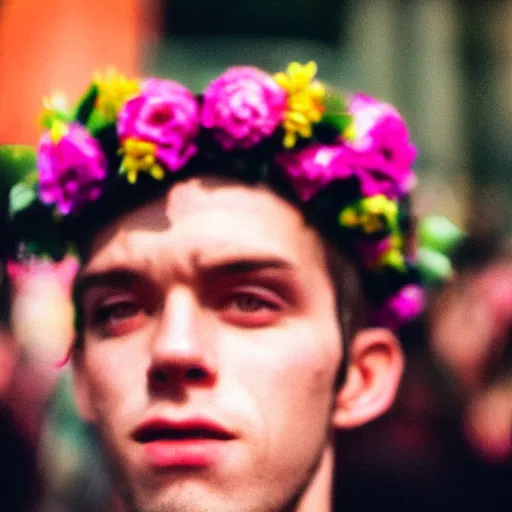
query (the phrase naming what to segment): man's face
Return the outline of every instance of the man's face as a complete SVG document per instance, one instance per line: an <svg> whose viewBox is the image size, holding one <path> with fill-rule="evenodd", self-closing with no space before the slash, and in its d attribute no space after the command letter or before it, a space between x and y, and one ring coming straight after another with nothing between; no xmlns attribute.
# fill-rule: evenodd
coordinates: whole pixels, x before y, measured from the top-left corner
<svg viewBox="0 0 512 512"><path fill-rule="evenodd" d="M119 486L136 511L182 510L207 511L280 511L306 488L317 471L330 431L336 373L342 357L342 341L337 321L334 293L327 270L321 241L295 208L266 189L226 183L207 184L196 178L173 186L166 196L122 217L98 234L81 279L84 290L82 308L85 324L84 349L76 355L77 392L82 414L96 424Z"/></svg>

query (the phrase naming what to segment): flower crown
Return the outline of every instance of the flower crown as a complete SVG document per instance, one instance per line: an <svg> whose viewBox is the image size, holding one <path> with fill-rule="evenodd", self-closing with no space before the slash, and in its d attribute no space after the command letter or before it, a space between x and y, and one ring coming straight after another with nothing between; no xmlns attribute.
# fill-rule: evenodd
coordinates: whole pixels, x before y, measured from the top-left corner
<svg viewBox="0 0 512 512"><path fill-rule="evenodd" d="M184 176L192 169L232 169L233 178L285 183L289 188L306 215L356 262L360 270L373 323L397 327L415 316L422 308L423 294L417 283L414 251L411 245L411 217L408 198L415 181L412 166L416 153L404 121L394 107L361 93L345 97L328 89L314 78L317 70L314 61L304 65L292 62L285 71L272 76L255 67L232 67L209 84L202 94L196 95L177 82L156 78L129 80L114 71L95 75L88 89L72 110L67 110L59 96L46 100L41 122L46 129L42 135L37 152L37 168L12 188L10 198L10 213L13 220L26 218L25 212L34 208L50 217L52 226L67 225L69 220L80 219L87 221L95 204L108 202L114 193L134 197L149 183L170 182ZM17 237L37 249L36 237L50 237L48 230L39 228L27 237L18 220Z"/></svg>

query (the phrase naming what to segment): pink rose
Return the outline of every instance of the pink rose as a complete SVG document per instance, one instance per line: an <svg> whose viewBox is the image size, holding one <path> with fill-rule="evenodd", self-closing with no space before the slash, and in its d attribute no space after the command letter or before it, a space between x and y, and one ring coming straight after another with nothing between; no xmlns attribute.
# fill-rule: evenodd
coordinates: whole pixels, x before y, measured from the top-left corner
<svg viewBox="0 0 512 512"><path fill-rule="evenodd" d="M350 102L348 110L353 117L355 138L345 143L350 147L361 153L373 153L379 156L380 164L373 169L375 179L381 183L385 189L380 192L390 197L395 196L402 197L411 191L415 184L412 166L417 154L416 149L410 140L410 136L406 125L397 110L389 104L381 102L367 95L359 93L354 95ZM394 190L393 194L389 189L389 183Z"/></svg>
<svg viewBox="0 0 512 512"><path fill-rule="evenodd" d="M65 215L79 211L85 205L98 199L102 192L107 171L106 160L99 144L81 124L73 123L65 127L59 139L54 141L50 132L45 132L41 138L38 153L39 193L41 201L46 204L56 204L61 214Z"/></svg>
<svg viewBox="0 0 512 512"><path fill-rule="evenodd" d="M308 201L321 190L334 181L347 179L353 177L358 179L362 194L367 197L384 193L390 188L386 182L380 182L378 174L375 170L383 163L381 157L374 152L359 152L343 144L329 145L315 143L303 149L283 152L277 155L275 161L283 170L288 177L292 185L303 201Z"/></svg>
<svg viewBox="0 0 512 512"><path fill-rule="evenodd" d="M228 70L217 79L211 83L204 93L204 101L201 120L204 127L212 129L216 139L225 150L240 149L249 149L274 133L281 122L285 111L287 98L284 90L275 82L271 76L258 69L250 67L235 67Z"/></svg>
<svg viewBox="0 0 512 512"><path fill-rule="evenodd" d="M346 179L354 174L345 157L350 150L340 145L332 146L315 143L301 150L285 151L276 155L276 162L282 169L302 201L307 201L330 183L336 179Z"/></svg>
<svg viewBox="0 0 512 512"><path fill-rule="evenodd" d="M129 138L153 143L157 146L156 155L157 159L170 171L178 171L197 153L196 140L199 130L199 111L197 101L190 91L176 82L162 79L153 78L144 81L141 94L127 101L119 113L117 125L118 135L122 142Z"/></svg>

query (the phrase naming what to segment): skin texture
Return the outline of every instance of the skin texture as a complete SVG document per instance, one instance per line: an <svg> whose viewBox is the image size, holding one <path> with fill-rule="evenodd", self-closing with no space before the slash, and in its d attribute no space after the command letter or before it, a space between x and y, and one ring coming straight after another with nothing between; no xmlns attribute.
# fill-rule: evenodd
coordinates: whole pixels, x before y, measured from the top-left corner
<svg viewBox="0 0 512 512"><path fill-rule="evenodd" d="M332 466L331 430L362 424L385 410L392 401L401 373L402 361L397 342L388 331L376 330L360 334L351 346L351 363L343 390L335 390L336 371L343 357L341 335L336 319L335 298L319 236L305 224L299 211L267 189L223 182L208 182L195 178L175 185L166 196L122 217L100 232L94 241L92 254L79 279L85 323L84 347L74 353L77 400L83 418L97 425L120 492L129 510L148 512L179 511L230 511L329 510ZM199 416L221 423L232 435L209 466L198 468L152 468L143 457L143 448L131 435L140 422L152 416L180 419Z"/></svg>

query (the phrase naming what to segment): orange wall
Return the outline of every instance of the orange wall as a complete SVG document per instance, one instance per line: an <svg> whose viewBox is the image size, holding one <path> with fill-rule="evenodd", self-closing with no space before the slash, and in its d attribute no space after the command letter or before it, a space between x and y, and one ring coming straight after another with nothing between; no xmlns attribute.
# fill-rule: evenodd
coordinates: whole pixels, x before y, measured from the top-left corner
<svg viewBox="0 0 512 512"><path fill-rule="evenodd" d="M42 105L42 97L56 90L65 91L71 101L75 100L87 85L93 71L113 65L128 76L135 76L139 74L141 56L140 47L144 30L144 18L141 14L140 0L2 0L0 11L0 143L35 143L40 135L37 121Z"/></svg>

